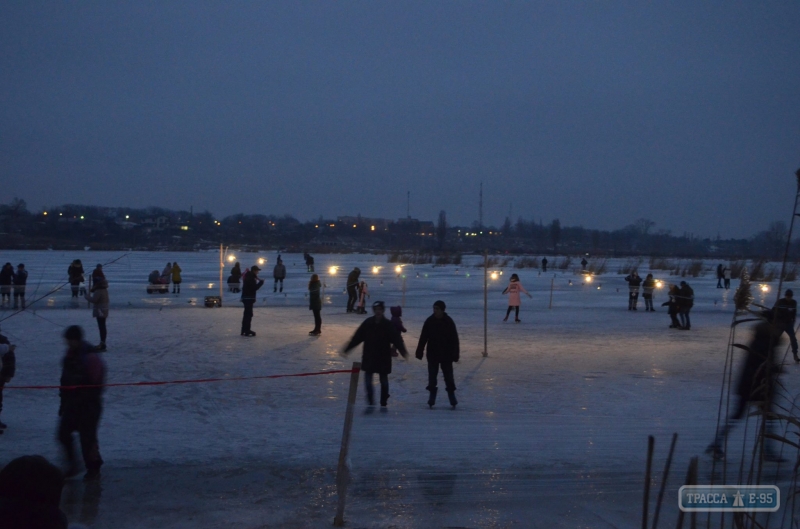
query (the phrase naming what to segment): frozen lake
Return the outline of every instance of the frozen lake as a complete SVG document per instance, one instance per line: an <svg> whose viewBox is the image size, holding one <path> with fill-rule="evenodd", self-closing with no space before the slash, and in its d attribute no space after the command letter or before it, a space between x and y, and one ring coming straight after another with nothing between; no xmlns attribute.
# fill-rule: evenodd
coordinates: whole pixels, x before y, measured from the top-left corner
<svg viewBox="0 0 800 529"><path fill-rule="evenodd" d="M412 350L434 300L443 299L460 330L463 357L454 370L460 403L456 412L443 405L428 410L426 363L413 359L394 363L388 413L365 414L361 387L350 453L353 473L346 516L350 527L632 527L640 525L647 436L656 436L655 480L660 481L672 432L680 434L662 515L663 526L675 524L677 489L683 482L690 457L700 455L713 437L734 292L717 289L713 274L687 279L696 292L690 333L668 329L664 289L656 294L657 313L627 311L627 285L617 270L626 260L609 261L609 272L588 284L570 270L547 274L507 267L489 286L489 358L483 358L483 271L474 267L481 257L467 257L461 266L404 265L406 340ZM335 473L350 375L335 374L311 377L174 386L111 388L107 391L99 444L106 463L100 484L67 483L63 507L72 520L94 527L329 527L336 509ZM397 306L403 298L403 281L383 255L317 255L316 268L326 284L322 337L307 336L314 324L305 295L308 276L300 255L283 255L288 271L284 294L273 294L270 278L276 255L236 255L244 269L261 257L267 259L253 325L257 338L239 337L241 307L236 294L226 293L222 309L203 308L203 296L218 294L219 254L211 253L130 253L105 268L112 302L106 358L111 382L285 374L349 368L361 353L344 358L338 354L363 317L345 313L344 283L348 270L359 265L375 299ZM18 346L15 385L57 384L63 347L60 336L65 325L82 324L90 340L97 341L97 329L85 302L73 309L68 288L46 296L31 309L0 324ZM3 419L10 427L0 439L0 463L33 452L60 462L54 436L58 405L57 391L6 391ZM41 297L63 282L71 259L82 258L86 270L121 257L121 253L6 252L0 261L24 262L29 270L29 297ZM177 259L184 276L181 295L146 295L147 274ZM500 294L514 271L534 299L522 298L521 324L502 323L507 299ZM790 365L782 379L793 396L799 393L798 366ZM738 459L744 435L741 427L730 437L731 459ZM700 482L709 480L710 459L701 457ZM659 271L655 276L667 282L681 280ZM789 478L789 465L783 465L779 482ZM773 304L770 292L755 301ZM553 284L553 309L548 309Z"/></svg>

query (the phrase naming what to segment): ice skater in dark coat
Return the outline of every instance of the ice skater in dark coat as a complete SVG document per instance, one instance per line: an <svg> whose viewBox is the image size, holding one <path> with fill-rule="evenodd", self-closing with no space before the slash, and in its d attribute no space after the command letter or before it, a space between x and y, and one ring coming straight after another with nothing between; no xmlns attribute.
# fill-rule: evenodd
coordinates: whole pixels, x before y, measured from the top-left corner
<svg viewBox="0 0 800 529"><path fill-rule="evenodd" d="M407 351L401 335L390 321L384 317L385 305L383 301L376 301L372 306L373 316L366 319L360 326L344 350L344 355L363 342L362 364L361 369L365 375L365 385L368 403L374 406L374 395L372 382L373 374L377 373L380 379L381 389L380 403L382 407L386 407L389 394L388 376L392 369L392 346L393 344L403 357L407 357Z"/></svg>
<svg viewBox="0 0 800 529"><path fill-rule="evenodd" d="M440 367L445 381L446 388L451 406L455 409L457 402L455 395L456 388L453 373L453 363L459 361L460 355L460 348L458 335L455 323L449 315L445 312L446 306L443 301L436 301L433 306L433 315L426 320L423 326L416 351L416 358L421 360L427 345L427 356L429 380L428 386L429 396L428 404L431 408L435 405L437 390L437 380Z"/></svg>
<svg viewBox="0 0 800 529"><path fill-rule="evenodd" d="M795 329L797 310L797 302L793 298L793 290L787 289L783 298L780 299L773 308L775 315L775 322L778 327L789 336L791 346L795 362L800 364L800 357L798 357L798 342L795 333Z"/></svg>
<svg viewBox="0 0 800 529"><path fill-rule="evenodd" d="M705 451L718 459L724 458L724 444L733 422L745 416L749 404L759 404L763 413L770 413L774 405L775 391L781 369L777 357L776 351L780 343L780 338L784 330L773 321L773 312L768 310L762 312L763 321L755 326L752 339L748 346L746 359L740 372L736 392L738 396L738 405L724 424L721 425L714 440ZM768 461L782 461L780 454L764 439L764 459ZM773 420L769 419L766 426L767 433L771 433Z"/></svg>
<svg viewBox="0 0 800 529"><path fill-rule="evenodd" d="M255 332L251 330L251 324L253 316L253 307L257 298L257 291L265 284L263 279L258 278L258 273L261 269L254 265L244 276L241 299L244 306L244 310L241 328L241 335L249 337L257 336Z"/></svg>

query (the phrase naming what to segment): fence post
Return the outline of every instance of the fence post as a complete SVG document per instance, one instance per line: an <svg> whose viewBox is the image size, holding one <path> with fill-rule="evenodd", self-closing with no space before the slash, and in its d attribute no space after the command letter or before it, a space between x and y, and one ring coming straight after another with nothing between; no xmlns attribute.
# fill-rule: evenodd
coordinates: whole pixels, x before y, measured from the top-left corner
<svg viewBox="0 0 800 529"><path fill-rule="evenodd" d="M349 478L349 469L347 464L350 436L352 426L355 403L361 366L361 362L353 362L348 398L343 432L338 464L336 485L337 483L337 488L338 502L336 515L334 521L334 526L341 527L344 525L344 512L346 500L346 495Z"/></svg>
<svg viewBox="0 0 800 529"><path fill-rule="evenodd" d="M488 251L484 251L484 256L484 344L483 357L488 357Z"/></svg>

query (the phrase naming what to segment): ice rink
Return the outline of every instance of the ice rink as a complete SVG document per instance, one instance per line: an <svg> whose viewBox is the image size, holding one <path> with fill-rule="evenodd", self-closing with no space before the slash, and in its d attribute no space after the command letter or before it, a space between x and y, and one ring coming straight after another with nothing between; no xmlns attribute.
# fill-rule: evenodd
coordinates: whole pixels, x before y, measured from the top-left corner
<svg viewBox="0 0 800 529"><path fill-rule="evenodd" d="M627 260L609 260L609 271L588 284L572 269L542 274L537 270L507 268L489 286L489 357L483 358L483 270L475 267L482 258L472 255L459 266L404 265L406 343L413 355L393 365L388 412L367 413L360 386L350 454L352 473L346 516L348 527L482 527L603 528L640 526L648 434L656 437L653 499L658 488L673 431L679 435L660 525L675 526L678 492L691 456L700 455L700 483L710 480L711 460L701 454L714 435L734 290L717 289L714 274L686 279L696 292L690 332L668 329L665 288L656 292L657 313L627 311L627 285L617 270ZM335 473L345 411L349 374L169 386L108 388L100 431L100 448L105 461L101 483L68 482L62 505L70 520L99 528L187 528L330 527L336 509ZM316 269L326 284L321 337L309 337L313 322L305 294L308 275L299 255L284 255L288 271L284 294L273 294L271 272L276 255L236 254L243 268L267 258L252 327L259 335L251 339L238 336L242 310L236 294L226 293L222 309L203 308L203 297L218 293L218 253L130 253L105 268L112 304L106 357L109 383L301 373L349 368L361 349L344 359L339 352L364 317L345 313L344 283L349 270L359 265L375 300L398 306L403 298L403 280L383 255L316 255ZM58 384L63 347L61 333L66 325L82 324L90 341L98 341L97 328L85 301L73 308L68 287L43 298L29 310L0 323L1 331L18 344L15 386ZM38 453L60 463L56 434L58 391L8 390L1 419L10 426L0 438L0 465L20 455ZM442 391L435 409L427 409L427 366L413 357L420 328L436 299L444 300L461 333L462 358L455 368L459 409L451 410ZM123 253L6 252L0 258L29 268L29 298L41 297L62 282L71 259L81 258L88 274L95 265L119 258ZM185 276L181 296L145 294L148 273L177 258ZM507 302L501 292L515 271L534 299L523 298L520 324L502 322ZM791 364L782 379L792 395L800 394L799 367ZM731 436L729 458L738 460L743 438L742 427ZM785 486L791 469L784 463L777 480ZM775 465L766 467L765 483L775 483ZM654 275L668 283L682 279L659 271ZM775 300L771 291L755 301L771 305ZM642 277L647 271L647 260L638 268ZM548 309L552 281L553 307Z"/></svg>

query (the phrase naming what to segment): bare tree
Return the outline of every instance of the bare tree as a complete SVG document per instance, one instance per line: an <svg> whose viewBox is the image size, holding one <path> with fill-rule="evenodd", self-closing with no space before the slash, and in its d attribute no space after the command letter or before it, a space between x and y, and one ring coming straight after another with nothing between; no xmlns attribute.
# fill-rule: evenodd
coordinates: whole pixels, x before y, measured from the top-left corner
<svg viewBox="0 0 800 529"><path fill-rule="evenodd" d="M551 239L553 243L554 253L557 253L557 247L561 239L561 225L559 219L554 219L551 224L550 231Z"/></svg>
<svg viewBox="0 0 800 529"><path fill-rule="evenodd" d="M443 248L445 244L447 232L447 227L446 212L442 209L439 214L437 226L437 237L438 241L439 249Z"/></svg>

